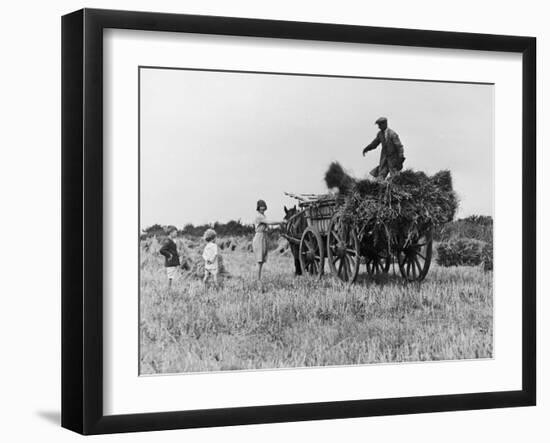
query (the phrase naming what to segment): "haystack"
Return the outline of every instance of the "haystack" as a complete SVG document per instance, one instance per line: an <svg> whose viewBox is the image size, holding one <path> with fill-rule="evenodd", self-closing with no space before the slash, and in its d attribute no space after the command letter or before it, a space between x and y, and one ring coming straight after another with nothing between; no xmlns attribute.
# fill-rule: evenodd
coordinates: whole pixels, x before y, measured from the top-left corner
<svg viewBox="0 0 550 443"><path fill-rule="evenodd" d="M346 194L354 188L357 184L357 180L350 176L342 167L338 162L333 162L329 167L325 175L325 181L329 189L337 188L341 194Z"/></svg>
<svg viewBox="0 0 550 443"><path fill-rule="evenodd" d="M390 241L390 237L403 234L414 235L453 220L458 206L458 199L453 189L451 173L446 169L430 177L420 171L406 170L386 181L377 181L368 179L358 180L347 173L337 162L331 164L325 176L326 185L331 189L336 188L343 199L343 203L338 210L344 221L357 227L361 233L372 233L377 237L381 236Z"/></svg>
<svg viewBox="0 0 550 443"><path fill-rule="evenodd" d="M200 255L196 254L192 254L183 258L180 266L182 270L186 271L185 275L190 278L204 278L204 259ZM227 278L231 278L231 276L224 264L223 256L220 254L218 257L218 272L220 277Z"/></svg>

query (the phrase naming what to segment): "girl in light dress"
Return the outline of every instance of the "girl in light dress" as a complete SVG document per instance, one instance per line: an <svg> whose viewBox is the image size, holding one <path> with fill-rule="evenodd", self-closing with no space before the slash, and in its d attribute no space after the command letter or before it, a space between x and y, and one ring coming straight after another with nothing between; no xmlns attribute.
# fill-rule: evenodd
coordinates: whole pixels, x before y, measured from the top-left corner
<svg viewBox="0 0 550 443"><path fill-rule="evenodd" d="M204 277L203 281L205 288L209 281L209 280L213 280L214 285L217 289L219 282L218 278L219 264L219 256L218 247L215 242L217 233L212 229L207 229L204 235L204 239L207 243L203 251L204 267Z"/></svg>
<svg viewBox="0 0 550 443"><path fill-rule="evenodd" d="M269 221L266 219L265 212L268 209L265 201L260 199L257 203L257 213L254 221L255 231L255 235L253 239L252 245L255 258L258 265L258 272L257 277L260 282L261 278L263 264L267 261L268 248L267 245L267 229L269 225L277 225L285 222L279 221Z"/></svg>

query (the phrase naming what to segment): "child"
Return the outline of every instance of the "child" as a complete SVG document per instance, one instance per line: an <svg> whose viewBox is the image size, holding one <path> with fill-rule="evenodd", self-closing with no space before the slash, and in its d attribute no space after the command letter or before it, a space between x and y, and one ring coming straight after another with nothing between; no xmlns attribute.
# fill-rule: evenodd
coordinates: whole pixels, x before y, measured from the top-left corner
<svg viewBox="0 0 550 443"><path fill-rule="evenodd" d="M207 243L204 249L203 254L203 258L205 262L205 271L203 280L205 287L212 276L216 288L218 285L218 278L219 262L218 247L215 242L216 236L216 232L212 229L207 229L204 235L204 238Z"/></svg>
<svg viewBox="0 0 550 443"><path fill-rule="evenodd" d="M177 275L177 270L180 263L177 246L174 240L177 236L177 228L174 226L168 226L167 230L168 236L160 250L159 253L165 257L165 263L166 273L168 280L168 286L170 289L172 285L172 281Z"/></svg>
<svg viewBox="0 0 550 443"><path fill-rule="evenodd" d="M261 199L257 201L257 214L254 221L255 231L255 235L253 239L252 245L256 261L258 264L258 272L257 277L260 282L261 278L263 264L267 261L267 255L268 251L267 244L267 231L268 225L274 225L281 224L284 222L274 221L269 221L266 219L265 212L268 209L265 201Z"/></svg>

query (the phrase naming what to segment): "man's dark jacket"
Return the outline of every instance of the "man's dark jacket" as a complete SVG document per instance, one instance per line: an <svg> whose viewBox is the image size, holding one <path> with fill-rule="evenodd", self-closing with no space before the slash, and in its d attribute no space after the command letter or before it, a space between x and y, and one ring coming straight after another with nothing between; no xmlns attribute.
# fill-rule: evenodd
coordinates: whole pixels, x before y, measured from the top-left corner
<svg viewBox="0 0 550 443"><path fill-rule="evenodd" d="M164 243L159 252L165 257L165 267L179 266L180 264L176 243L172 239L168 238Z"/></svg>
<svg viewBox="0 0 550 443"><path fill-rule="evenodd" d="M387 130L387 137L385 137L384 131L380 130L377 134L375 139L363 149L363 154L376 148L380 144L382 144L379 165L378 169L394 170L398 171L402 169L404 160L404 151L403 146L396 132L389 128Z"/></svg>

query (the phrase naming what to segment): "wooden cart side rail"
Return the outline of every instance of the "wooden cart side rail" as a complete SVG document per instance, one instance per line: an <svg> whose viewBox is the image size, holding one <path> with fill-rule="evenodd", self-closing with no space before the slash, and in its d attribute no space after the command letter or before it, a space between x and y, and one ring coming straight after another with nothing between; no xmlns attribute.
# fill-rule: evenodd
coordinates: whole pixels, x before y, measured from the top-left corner
<svg viewBox="0 0 550 443"><path fill-rule="evenodd" d="M285 195L296 200L298 200L300 205L306 205L310 203L325 201L334 201L336 197L332 194L299 194L284 192Z"/></svg>

